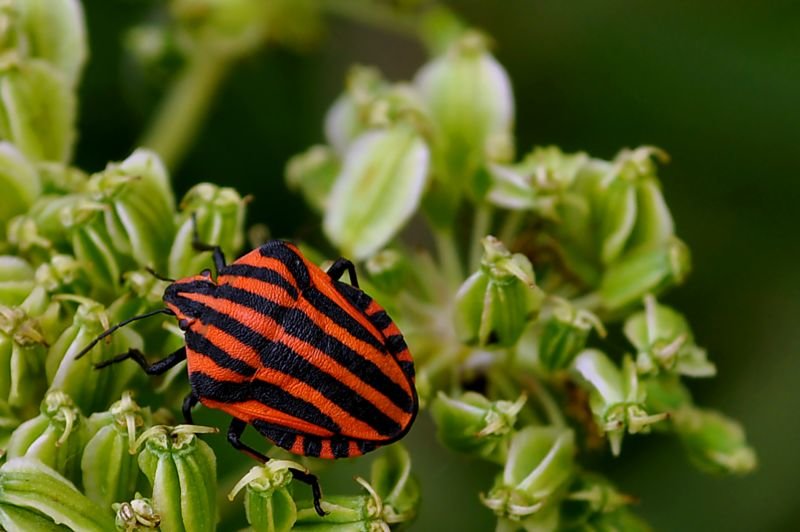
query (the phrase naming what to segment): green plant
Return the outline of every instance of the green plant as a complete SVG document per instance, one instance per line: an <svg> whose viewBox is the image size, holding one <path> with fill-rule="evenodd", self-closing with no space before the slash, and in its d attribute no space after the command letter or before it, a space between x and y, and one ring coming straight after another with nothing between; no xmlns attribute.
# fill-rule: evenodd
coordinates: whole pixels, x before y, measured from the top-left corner
<svg viewBox="0 0 800 532"><path fill-rule="evenodd" d="M359 262L364 288L385 306L405 335L416 361L420 397L445 447L497 465L497 481L474 498L496 514L499 530L636 530L648 527L629 510L632 498L584 466L586 457L606 447L619 456L625 436L656 431L677 435L698 467L713 472L746 473L755 467L755 456L735 421L696 406L681 379L713 376L716 371L681 314L655 298L687 277L689 250L678 238L655 171L665 154L652 146L623 151L611 162L546 146L515 157L513 93L507 73L491 54L487 36L468 28L444 8L333 1L173 0L168 24L137 29L129 40L141 61L154 68L176 56L181 68L143 144L147 147L91 176L70 164L75 132L75 90L87 52L80 3L68 0L17 0L0 4L2 59L0 63L0 180L4 194L0 208L0 444L6 453L0 471L0 526L10 530L69 529L119 530L210 530L243 525L243 515L255 530L378 530L412 522L423 491L411 474L411 458L399 443L381 452L360 495L325 494L327 517L317 517L304 491L295 492L288 467L306 467L279 450L265 467L212 447L199 435L214 429L175 424L187 388L181 365L155 388L132 362L93 372L92 366L134 346L151 355L169 353L183 342L175 323L153 319L122 330L78 362L73 356L108 325L159 307L165 286L147 268L177 279L210 265L210 255L191 250L192 214L203 239L234 255L244 247L245 199L236 191L206 183L195 185L176 206L168 172L180 159L219 82L235 60L268 43L306 45L313 40L327 10L421 37L432 56L410 83L391 83L373 69L355 66L325 119L326 142L292 158L285 178L319 214L327 241L303 243L308 255L323 260L340 253ZM604 338L614 332L623 334L629 344L621 349ZM412 218L426 227L406 237ZM431 246L412 245L413 238L430 240ZM245 509L231 502L241 491Z"/></svg>

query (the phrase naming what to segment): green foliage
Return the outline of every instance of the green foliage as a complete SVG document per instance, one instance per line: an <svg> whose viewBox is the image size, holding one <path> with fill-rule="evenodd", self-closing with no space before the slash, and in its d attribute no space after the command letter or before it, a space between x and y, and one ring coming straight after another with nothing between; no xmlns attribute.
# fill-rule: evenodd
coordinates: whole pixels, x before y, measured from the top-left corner
<svg viewBox="0 0 800 532"><path fill-rule="evenodd" d="M382 530L401 528L415 519L424 490L412 473L412 458L399 443L379 453L360 494L325 494L322 517L296 488L289 470L309 467L279 458L261 466L216 451L200 436L217 430L174 423L186 385L179 366L154 388L131 361L96 372L92 366L135 347L152 356L171 352L183 342L177 325L158 317L121 330L77 361L75 355L109 325L160 307L165 284L152 271L177 278L208 268L211 255L192 250L194 225L202 239L233 256L243 248L246 199L237 190L199 183L176 205L168 168L179 159L223 74L237 58L270 44L312 46L327 11L407 29L430 47L431 57L410 82L388 82L375 69L355 67L324 121L326 145L313 146L287 163L286 179L320 215L320 224L331 246L308 254L320 260L341 253L357 261L365 289L386 307L404 334L416 361L418 393L446 448L495 465L496 481L473 499L497 515L497 530L648 530L629 508L632 499L586 466L601 436L619 457L623 436L659 431L677 436L698 468L715 473L749 473L757 462L738 423L694 404L682 378L714 376L716 370L680 312L657 302L656 296L684 281L690 269L690 251L678 237L656 173L664 152L651 147L623 151L611 161L539 146L515 160L514 99L509 76L490 51L489 40L442 7L365 3L355 12L341 2L173 0L165 23L137 30L129 40L136 57L147 65L177 53L183 66L142 148L92 176L69 164L75 132L75 91L87 51L81 6L74 0L16 0L0 4L0 234L0 444L5 451L0 472L0 527L11 530L113 530L197 531L248 525L254 530ZM421 233L431 247L411 247L406 234ZM607 331L631 342L625 348L605 340ZM243 507L231 503L243 491Z"/></svg>

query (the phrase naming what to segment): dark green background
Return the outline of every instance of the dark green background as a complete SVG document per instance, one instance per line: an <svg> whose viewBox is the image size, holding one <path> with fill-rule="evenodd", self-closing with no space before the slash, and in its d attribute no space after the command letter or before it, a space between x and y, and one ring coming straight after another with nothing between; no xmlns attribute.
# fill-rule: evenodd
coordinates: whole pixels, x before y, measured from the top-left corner
<svg viewBox="0 0 800 532"><path fill-rule="evenodd" d="M580 1L470 1L450 3L467 19L496 38L496 54L512 76L517 104L518 149L523 152L535 144L552 144L609 158L620 148L652 143L669 151L673 162L660 171L679 232L693 250L695 269L687 284L669 295L669 301L687 313L698 337L720 369L716 379L691 383L699 403L722 410L742 421L760 457L759 471L746 478L713 478L694 471L673 441L658 437L627 439L621 460L604 465L624 490L642 497L638 511L660 530L800 530L800 343L799 206L800 78L800 2L689 1L645 2L632 0ZM256 196L250 221L267 223L278 236L313 229L317 221L284 188L282 167L289 156L320 140L323 112L340 90L346 67L353 62L377 64L393 79L408 79L425 58L413 41L335 19L317 48L303 54L272 48L241 63L223 88L193 148L174 179L180 192L201 179L230 185ZM78 165L93 171L130 153L152 110L155 93L121 51L124 29L152 15L153 1L85 0L93 56L82 89ZM423 481L424 505L417 529L490 530L493 518L475 501L476 491L489 488L491 468L442 454L422 421L411 436L412 450Z"/></svg>

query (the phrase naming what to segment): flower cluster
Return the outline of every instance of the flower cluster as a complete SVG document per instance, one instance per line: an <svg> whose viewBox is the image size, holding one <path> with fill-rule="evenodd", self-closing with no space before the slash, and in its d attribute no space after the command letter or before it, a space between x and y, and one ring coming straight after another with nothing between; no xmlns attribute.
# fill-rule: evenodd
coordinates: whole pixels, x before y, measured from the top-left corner
<svg viewBox="0 0 800 532"><path fill-rule="evenodd" d="M705 470L744 474L755 467L755 457L736 422L695 405L681 379L714 376L717 368L696 343L686 319L677 310L657 302L657 296L686 279L690 268L690 251L678 237L657 176L657 163L667 161L665 152L650 146L623 150L611 161L540 146L516 159L513 131L514 100L508 75L489 50L487 37L463 27L408 83L389 83L374 69L356 66L348 76L344 93L332 105L325 120L326 145L314 146L288 163L287 179L321 215L326 236L343 251L364 262L370 289L384 302L405 333L417 361L419 390L438 427L439 439L445 447L497 464L502 470L479 499L497 515L499 530L547 530L646 529L628 508L633 498L620 493L609 481L582 466L583 458L604 446L618 457L625 436L658 431L675 434L684 444L691 459ZM414 216L426 223L435 253L409 245L402 234ZM605 340L606 335L619 330L630 343L622 349Z"/></svg>
<svg viewBox="0 0 800 532"><path fill-rule="evenodd" d="M658 431L677 436L697 466L710 472L747 473L757 462L737 422L696 405L682 379L714 376L716 368L696 341L684 315L656 299L689 274L690 251L678 237L656 171L667 155L652 146L622 151L611 162L546 146L517 157L514 133L514 99L510 77L491 53L488 37L461 24L450 12L409 3L402 17L420 16L420 24L398 24L418 31L433 55L409 83L390 82L374 68L354 67L324 121L325 142L289 160L285 179L318 214L332 251L308 256L345 255L358 263L363 288L385 306L404 334L416 361L418 394L445 447L497 466L496 480L474 499L497 516L498 530L548 530L647 529L629 508L633 499L585 466L587 456L607 448L618 457L625 436ZM92 175L70 164L75 135L76 89L86 57L86 34L79 0L10 0L0 3L0 450L0 528L11 530L212 530L248 524L255 530L384 530L401 527L415 518L421 494L406 450L398 443L379 453L360 495L325 495L322 518L293 488L290 469L307 469L280 451L263 467L225 451L210 427L178 424L181 399L188 393L180 364L154 386L130 360L96 372L93 367L134 347L154 358L182 346L182 332L171 321L156 317L118 331L80 360L74 356L111 324L160 308L166 280L194 274L211 265L210 253L193 250L193 233L233 257L243 249L246 199L232 189L201 182L176 203L167 167L179 157L202 102L231 60L270 42L304 47L312 42L322 18L321 3L297 0L172 0L170 26L138 27L128 42L144 66L160 69L169 53L180 55L183 71L145 143L128 157ZM391 10L374 12L376 21L387 21ZM605 340L617 331L626 347ZM244 507L231 505L241 492Z"/></svg>

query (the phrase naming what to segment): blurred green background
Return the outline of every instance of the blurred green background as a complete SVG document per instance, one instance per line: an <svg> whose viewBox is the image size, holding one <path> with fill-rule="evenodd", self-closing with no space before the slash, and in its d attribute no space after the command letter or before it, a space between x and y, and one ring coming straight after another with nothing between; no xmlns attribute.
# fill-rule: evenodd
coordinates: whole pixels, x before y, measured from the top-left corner
<svg viewBox="0 0 800 532"><path fill-rule="evenodd" d="M660 171L680 235L693 250L694 271L687 284L666 298L689 316L700 344L707 347L720 372L716 379L691 382L698 403L724 411L742 422L761 460L758 472L744 479L706 477L690 467L677 443L657 436L627 439L621 459L599 464L626 491L642 498L637 510L659 530L800 530L800 385L800 237L800 165L798 161L800 134L800 3L786 0L766 2L720 1L641 2L632 0L580 1L473 1L450 2L465 19L494 36L496 54L513 79L517 108L517 147L522 153L536 144L553 144L610 159L620 148L652 143L669 151L673 161ZM318 222L284 186L283 165L290 156L321 140L323 114L340 90L347 67L354 62L377 65L392 79L409 79L426 57L415 41L334 18L318 45L303 53L271 48L238 64L220 92L196 142L175 176L179 193L201 179L226 184L255 195L249 221L267 223L274 235L289 236L314 231ZM123 49L125 30L152 17L158 2L135 0L84 0L93 54L82 87L78 166L94 171L129 154L156 104L159 86L143 78ZM412 432L410 445L424 489L423 508L415 529L489 530L493 516L476 501L476 492L490 488L492 469L483 464L464 461L439 450L426 419Z"/></svg>

